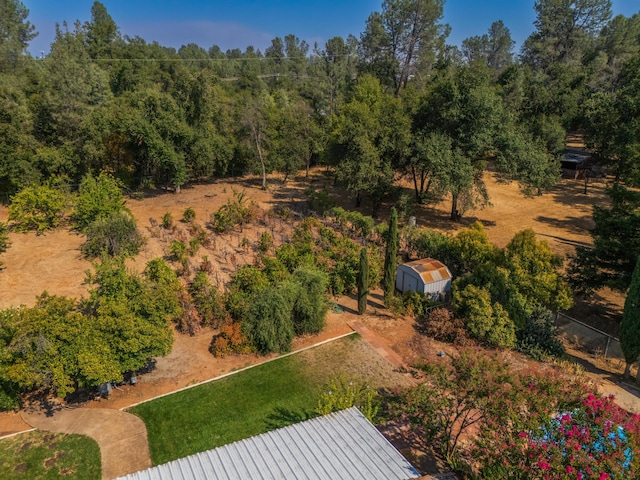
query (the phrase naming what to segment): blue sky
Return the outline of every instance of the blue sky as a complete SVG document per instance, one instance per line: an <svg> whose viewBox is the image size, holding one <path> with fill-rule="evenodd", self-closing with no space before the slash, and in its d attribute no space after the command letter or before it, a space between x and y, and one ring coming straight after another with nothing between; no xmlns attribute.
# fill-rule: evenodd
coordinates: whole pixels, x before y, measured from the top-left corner
<svg viewBox="0 0 640 480"><path fill-rule="evenodd" d="M370 13L380 9L382 0L308 0L304 1L278 0L261 1L253 0L184 0L180 1L156 0L103 0L102 2L119 27L122 34L141 37L150 42L155 40L163 45L177 48L188 43L195 43L206 49L216 43L224 50L231 48L245 49L249 45L264 50L276 36L282 37L291 33L306 41L313 47L314 42L322 43L334 36L360 35ZM502 20L511 31L518 49L523 41L533 30L535 15L533 8L534 0L446 0L444 21L453 28L447 43L458 45L464 38L485 33L493 21ZM47 52L54 37L55 23L89 20L92 0L21 0L30 11L29 19L40 34L31 44L29 49L33 55L39 55L41 51ZM614 14L629 16L640 11L640 0L613 0Z"/></svg>

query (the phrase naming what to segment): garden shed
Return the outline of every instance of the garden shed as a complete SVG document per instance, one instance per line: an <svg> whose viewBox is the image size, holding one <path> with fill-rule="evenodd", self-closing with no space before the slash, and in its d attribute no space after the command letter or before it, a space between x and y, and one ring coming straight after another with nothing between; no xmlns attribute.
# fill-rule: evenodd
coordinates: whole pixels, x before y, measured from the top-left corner
<svg viewBox="0 0 640 480"><path fill-rule="evenodd" d="M451 289L452 275L450 271L444 264L437 260L430 258L425 258L419 260L408 262L397 267L396 282L396 289L403 293L406 292L417 291L430 295L435 301Z"/></svg>

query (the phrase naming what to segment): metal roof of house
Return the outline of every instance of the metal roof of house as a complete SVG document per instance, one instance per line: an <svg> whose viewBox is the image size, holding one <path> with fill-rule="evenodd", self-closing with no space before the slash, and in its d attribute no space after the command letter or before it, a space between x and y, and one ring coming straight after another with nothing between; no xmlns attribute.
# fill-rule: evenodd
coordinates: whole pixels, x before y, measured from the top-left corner
<svg viewBox="0 0 640 480"><path fill-rule="evenodd" d="M429 258L422 259L405 263L402 266L409 268L419 274L425 284L431 283L452 278L452 274L444 264L437 260Z"/></svg>
<svg viewBox="0 0 640 480"><path fill-rule="evenodd" d="M120 480L181 480L204 479L210 480L285 479L326 479L399 480L419 478L420 474L362 414L356 407L302 422L180 459L123 477Z"/></svg>

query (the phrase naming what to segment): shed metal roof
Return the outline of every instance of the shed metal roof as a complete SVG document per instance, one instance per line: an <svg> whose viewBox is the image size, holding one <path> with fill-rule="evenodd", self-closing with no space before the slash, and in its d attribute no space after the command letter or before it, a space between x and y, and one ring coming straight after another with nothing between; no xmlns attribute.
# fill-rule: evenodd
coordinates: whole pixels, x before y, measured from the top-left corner
<svg viewBox="0 0 640 480"><path fill-rule="evenodd" d="M417 260L405 263L402 266L409 268L419 274L423 281L427 284L452 278L452 274L444 264L437 260L429 258L425 258L423 259Z"/></svg>
<svg viewBox="0 0 640 480"><path fill-rule="evenodd" d="M180 459L123 477L119 480L190 480L194 479L223 480L272 479L312 480L329 479L396 480L414 479L421 476L416 470L361 413L356 407L302 422Z"/></svg>

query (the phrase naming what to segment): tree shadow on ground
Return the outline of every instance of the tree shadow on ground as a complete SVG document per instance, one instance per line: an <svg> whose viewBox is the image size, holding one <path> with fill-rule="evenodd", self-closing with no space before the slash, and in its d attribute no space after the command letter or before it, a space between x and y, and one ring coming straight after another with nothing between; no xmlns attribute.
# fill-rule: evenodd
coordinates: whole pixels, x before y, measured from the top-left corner
<svg viewBox="0 0 640 480"><path fill-rule="evenodd" d="M434 445L426 441L426 436L412 430L407 421L399 420L393 420L377 427L389 442L415 467L423 474L436 474L451 471L446 462L434 447Z"/></svg>
<svg viewBox="0 0 640 480"><path fill-rule="evenodd" d="M585 371L599 376L603 379L608 381L636 397L640 398L640 385L634 385L623 380L622 375L603 369L598 366L588 358L572 354L567 352L566 354L570 359L572 361L582 366Z"/></svg>
<svg viewBox="0 0 640 480"><path fill-rule="evenodd" d="M315 416L312 412L292 410L282 407L276 407L273 412L267 416L266 425L268 431L274 430L310 419Z"/></svg>

